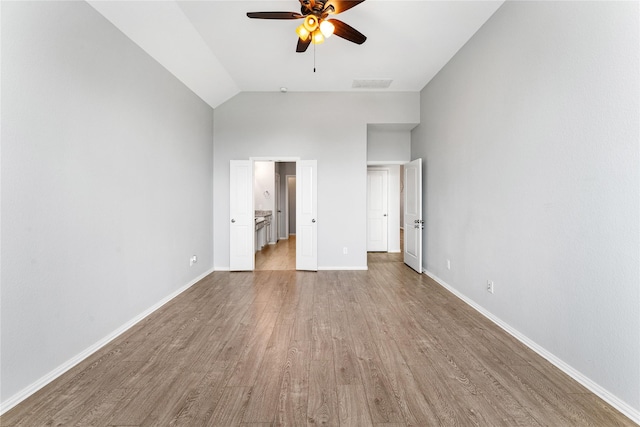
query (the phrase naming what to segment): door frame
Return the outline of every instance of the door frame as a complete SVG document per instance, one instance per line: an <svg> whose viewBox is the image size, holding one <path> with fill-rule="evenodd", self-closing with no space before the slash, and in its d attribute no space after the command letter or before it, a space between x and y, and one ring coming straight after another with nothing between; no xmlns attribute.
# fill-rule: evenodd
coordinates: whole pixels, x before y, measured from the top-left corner
<svg viewBox="0 0 640 427"><path fill-rule="evenodd" d="M400 214L400 206L402 195L400 191L401 172L399 167L408 162L399 162L390 161L386 162L367 162L367 171L372 170L386 170L388 175L387 202L388 219L387 228L387 253L402 253L403 249L400 243L400 230L403 219ZM397 226L398 230L392 233L391 228ZM397 191L393 187L396 183L396 179L398 184ZM393 168L397 168L397 176L395 171L391 172ZM365 221L368 219L365 217Z"/></svg>

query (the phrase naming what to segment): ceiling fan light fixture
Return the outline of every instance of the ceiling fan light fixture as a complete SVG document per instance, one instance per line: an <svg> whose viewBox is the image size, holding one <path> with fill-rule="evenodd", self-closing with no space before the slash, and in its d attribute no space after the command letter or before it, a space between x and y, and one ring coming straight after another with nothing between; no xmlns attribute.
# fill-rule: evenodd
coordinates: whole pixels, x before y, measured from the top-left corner
<svg viewBox="0 0 640 427"><path fill-rule="evenodd" d="M308 40L309 37L311 33L308 31L304 25L300 25L296 30L296 32L300 39L304 41Z"/></svg>
<svg viewBox="0 0 640 427"><path fill-rule="evenodd" d="M320 44L324 42L325 38L321 31L318 29L312 33L312 42L315 44Z"/></svg>
<svg viewBox="0 0 640 427"><path fill-rule="evenodd" d="M325 20L320 23L320 30L324 37L327 38L331 36L334 33L335 27L331 22Z"/></svg>
<svg viewBox="0 0 640 427"><path fill-rule="evenodd" d="M313 33L318 27L318 22L317 18L313 15L309 15L304 19L303 24L305 28L309 33Z"/></svg>

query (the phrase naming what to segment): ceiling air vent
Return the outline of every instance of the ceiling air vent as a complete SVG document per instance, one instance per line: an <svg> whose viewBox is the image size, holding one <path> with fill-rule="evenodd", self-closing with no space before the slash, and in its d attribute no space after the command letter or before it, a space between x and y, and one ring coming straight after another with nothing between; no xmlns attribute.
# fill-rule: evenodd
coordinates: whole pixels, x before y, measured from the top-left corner
<svg viewBox="0 0 640 427"><path fill-rule="evenodd" d="M353 81L352 88L365 89L386 89L390 87L392 80L390 79L357 79Z"/></svg>

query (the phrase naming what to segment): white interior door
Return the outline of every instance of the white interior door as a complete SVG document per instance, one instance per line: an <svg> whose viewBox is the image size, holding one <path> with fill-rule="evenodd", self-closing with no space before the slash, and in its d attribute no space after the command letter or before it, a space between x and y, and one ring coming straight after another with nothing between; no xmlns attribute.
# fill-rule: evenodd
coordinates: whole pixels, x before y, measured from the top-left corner
<svg viewBox="0 0 640 427"><path fill-rule="evenodd" d="M378 252L388 252L388 171L384 170L368 170L367 193L367 251Z"/></svg>
<svg viewBox="0 0 640 427"><path fill-rule="evenodd" d="M254 269L254 250L255 224L253 208L253 169L252 162L248 160L231 160L230 165L230 271L250 271Z"/></svg>
<svg viewBox="0 0 640 427"><path fill-rule="evenodd" d="M422 159L418 159L409 163L404 166L404 181L405 185L404 198L404 217L403 221L404 229L404 262L417 272L422 273L422 226L423 222L422 217Z"/></svg>
<svg viewBox="0 0 640 427"><path fill-rule="evenodd" d="M296 162L296 270L306 270L317 271L317 160L305 160Z"/></svg>

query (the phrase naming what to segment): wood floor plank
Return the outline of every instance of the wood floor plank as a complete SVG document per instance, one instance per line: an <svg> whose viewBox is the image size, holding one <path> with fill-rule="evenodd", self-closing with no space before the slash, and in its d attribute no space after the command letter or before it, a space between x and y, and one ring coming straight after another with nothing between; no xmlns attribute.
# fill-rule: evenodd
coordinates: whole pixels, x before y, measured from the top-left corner
<svg viewBox="0 0 640 427"><path fill-rule="evenodd" d="M350 307L348 314L350 339L354 344L354 351L357 358L356 362L358 366L372 418L373 423L386 423L403 421L400 409L394 396L388 375L377 354L376 348L367 324L364 312L356 300Z"/></svg>
<svg viewBox="0 0 640 427"><path fill-rule="evenodd" d="M81 417L76 423L70 423L67 425L86 426L108 426L117 408L124 402L130 402L140 390L124 389L114 389Z"/></svg>
<svg viewBox="0 0 640 427"><path fill-rule="evenodd" d="M363 386L359 385L338 385L337 390L340 427L360 427L373 426L369 412L365 392Z"/></svg>
<svg viewBox="0 0 640 427"><path fill-rule="evenodd" d="M328 283L323 280L325 275L320 273L318 282L315 284L313 300L312 325L311 331L312 335L312 356L313 360L329 360L333 358L333 343L331 329L331 316L328 288Z"/></svg>
<svg viewBox="0 0 640 427"><path fill-rule="evenodd" d="M201 380L202 374L199 372L190 372L179 369L173 376L173 381L170 386L163 389L163 393L160 396L153 399L152 406L148 411L148 414L138 425L142 427L150 427L166 425L167 426L175 419L177 414L181 411L184 402L190 394L193 387ZM139 406L137 409L141 414L143 412ZM132 422L128 420L125 422Z"/></svg>
<svg viewBox="0 0 640 427"><path fill-rule="evenodd" d="M11 413L7 414L6 424L12 423L16 426L31 426L63 423L82 417L107 395L112 389L120 388L125 380L135 374L141 368L142 364L138 362L128 362L114 356L119 353L112 351L106 353L104 357L97 358L91 365L85 367L74 375L70 375L66 382L63 378L65 394L61 395L53 390L46 390L43 397L44 404L37 403L24 414L12 420ZM87 396L83 399L73 399L69 397L77 395ZM4 415L0 420L0 425L6 422Z"/></svg>
<svg viewBox="0 0 640 427"><path fill-rule="evenodd" d="M171 427L190 426L199 426L206 425L213 416L215 410L224 392L224 379L228 374L229 364L223 361L213 363L208 370L196 384L188 392L175 412L175 414L169 423ZM217 422L214 416L214 421Z"/></svg>
<svg viewBox="0 0 640 427"><path fill-rule="evenodd" d="M225 427L238 425L240 424L249 399L251 395L251 387L225 387L222 395L211 417L205 426L212 427Z"/></svg>
<svg viewBox="0 0 640 427"><path fill-rule="evenodd" d="M357 363L357 357L350 338L349 327L349 322L346 311L333 312L333 317L331 325L332 330L333 352L333 357L335 369L336 385L362 385L361 377Z"/></svg>
<svg viewBox="0 0 640 427"><path fill-rule="evenodd" d="M369 271L337 271L305 272L268 270L252 272L214 272L48 385L0 417L0 425L9 427L51 425L97 426L144 425L193 426L214 425L256 427L279 425L394 426L469 425L492 426L634 426L627 418L458 299L434 281L407 268L398 254L369 254ZM265 261L263 267L287 264L282 261Z"/></svg>
<svg viewBox="0 0 640 427"><path fill-rule="evenodd" d="M276 425L287 426L302 426L306 424L307 420L307 407L309 387L309 364L311 360L311 343L308 341L299 341L291 343L287 352L287 358L284 367L276 420Z"/></svg>
<svg viewBox="0 0 640 427"><path fill-rule="evenodd" d="M313 309L314 305L314 290L317 279L317 274L309 272L298 272L296 280L298 284L298 290L299 298L295 313L294 332L293 339L297 341L310 341L312 337Z"/></svg>
<svg viewBox="0 0 640 427"><path fill-rule="evenodd" d="M613 408L601 399L591 393L582 393L578 394L573 394L570 396L573 402L586 414L587 418L582 425L589 426L623 427L629 425L629 419Z"/></svg>
<svg viewBox="0 0 640 427"><path fill-rule="evenodd" d="M438 421L437 416L432 406L420 391L420 388L415 379L409 367L404 360L401 353L393 340L380 339L376 341L381 362L385 368L393 391L393 395L403 416L406 425L413 426L437 425Z"/></svg>
<svg viewBox="0 0 640 427"><path fill-rule="evenodd" d="M474 411L474 416L480 416L488 422L499 425L505 420L512 425L537 425L538 423L531 415L526 405L522 404L513 394L508 392L505 383L513 384L509 379L497 374L496 371L507 367L499 363L495 363L493 356L487 352L483 353L484 358L477 358L476 349L472 352L468 346L472 339L456 322L442 322L433 317L424 315L418 319L425 322L424 326L440 332L418 342L430 350L433 360L444 360L447 364L442 364L442 369L449 373L451 387L462 386L468 394L466 402ZM439 353L440 357L433 355ZM495 404L500 400L500 405Z"/></svg>
<svg viewBox="0 0 640 427"><path fill-rule="evenodd" d="M339 426L338 408L334 370L333 364L331 360L312 360L310 364L309 377L309 390L307 412L309 426Z"/></svg>
<svg viewBox="0 0 640 427"><path fill-rule="evenodd" d="M295 270L296 240L296 235L292 235L287 239L281 239L275 244L270 244L266 245L260 250L255 253L255 270Z"/></svg>
<svg viewBox="0 0 640 427"><path fill-rule="evenodd" d="M239 356L233 372L227 382L227 386L233 387L244 386L250 387L255 381L256 376L269 340L277 319L279 313L268 310L264 310L261 317L257 321L255 325L251 327L248 336L247 341Z"/></svg>
<svg viewBox="0 0 640 427"><path fill-rule="evenodd" d="M244 349L249 336L253 328L257 325L267 307L267 303L252 303L244 313L240 321L235 325L229 325L229 328L226 327L224 336L221 340L223 344L217 357L217 360L223 360L236 362L239 356Z"/></svg>
<svg viewBox="0 0 640 427"><path fill-rule="evenodd" d="M289 345L292 340L294 329L294 322L288 322L284 323L278 322L272 334L254 385L251 398L247 407L243 420L244 423L269 422L273 422L275 418L278 406L281 386L288 354Z"/></svg>

